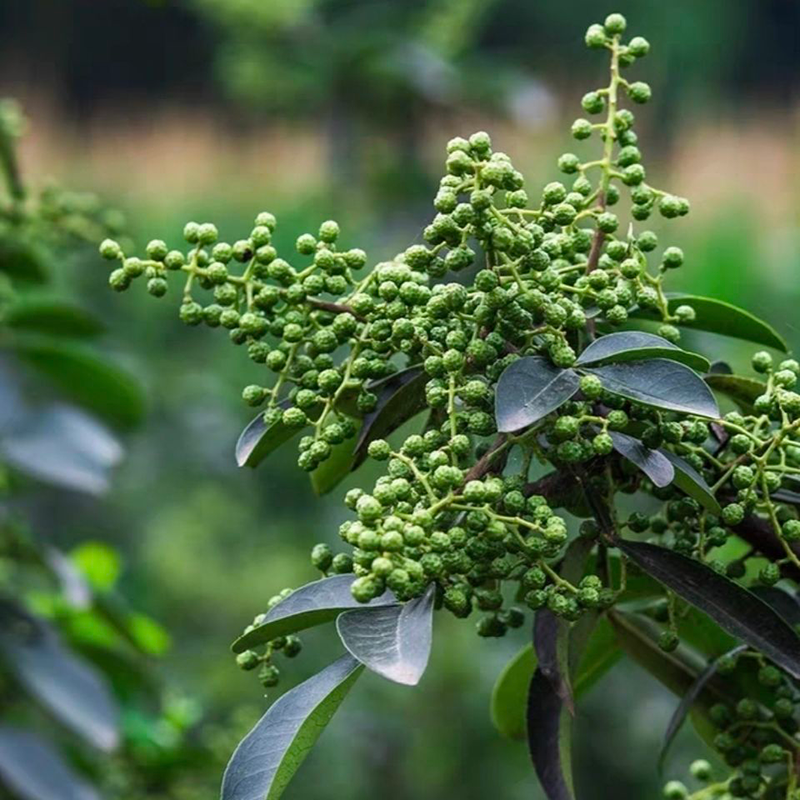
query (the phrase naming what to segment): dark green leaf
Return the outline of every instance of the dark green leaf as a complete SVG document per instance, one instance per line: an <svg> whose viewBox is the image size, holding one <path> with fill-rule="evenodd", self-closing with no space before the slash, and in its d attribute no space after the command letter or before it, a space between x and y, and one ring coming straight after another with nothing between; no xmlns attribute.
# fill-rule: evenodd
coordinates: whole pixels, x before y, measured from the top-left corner
<svg viewBox="0 0 800 800"><path fill-rule="evenodd" d="M705 378L706 383L713 389L729 397L746 413L751 413L753 409L753 403L758 397L766 392L766 385L757 379L753 378L729 374L707 374Z"/></svg>
<svg viewBox="0 0 800 800"><path fill-rule="evenodd" d="M238 745L224 773L221 796L222 800L277 800L342 702L364 667L351 656L345 655L319 673L280 697Z"/></svg>
<svg viewBox="0 0 800 800"><path fill-rule="evenodd" d="M721 361L715 361L710 366L708 370L708 374L723 375L730 375L734 373L731 367L727 362Z"/></svg>
<svg viewBox="0 0 800 800"><path fill-rule="evenodd" d="M662 768L670 746L702 691L708 683L716 674L720 658L724 658L724 655L712 660L706 668L695 680L681 699L667 726L658 759L659 771ZM735 656L747 649L747 645L739 645L728 652L726 656Z"/></svg>
<svg viewBox="0 0 800 800"><path fill-rule="evenodd" d="M639 566L688 602L707 614L733 636L757 649L796 678L800 678L800 637L774 610L755 595L697 560L653 544L618 540L615 545Z"/></svg>
<svg viewBox="0 0 800 800"><path fill-rule="evenodd" d="M82 309L65 303L57 299L41 297L22 297L7 309L4 321L9 327L18 330L26 330L48 335L74 337L93 337L103 332L104 327L98 320Z"/></svg>
<svg viewBox="0 0 800 800"><path fill-rule="evenodd" d="M577 373L569 369L558 369L543 357L534 356L519 359L507 367L501 375L496 388L495 403L495 415L499 432L513 432L534 424L558 408L573 396L579 387L580 380Z"/></svg>
<svg viewBox="0 0 800 800"><path fill-rule="evenodd" d="M0 243L0 272L4 272L14 279L39 283L46 281L48 277L47 255L43 248L34 243L19 239L13 239L5 235Z"/></svg>
<svg viewBox="0 0 800 800"><path fill-rule="evenodd" d="M533 642L539 670L550 683L553 690L571 714L574 715L574 703L569 671L569 655L570 623L558 617L546 608L536 612L534 623Z"/></svg>
<svg viewBox="0 0 800 800"><path fill-rule="evenodd" d="M526 698L530 682L537 665L537 661L533 646L529 642L507 664L499 675L492 692L490 708L490 715L495 728L504 736L511 739L524 739L526 730L525 719Z"/></svg>
<svg viewBox="0 0 800 800"><path fill-rule="evenodd" d="M239 467L249 466L254 468L269 454L298 434L301 429L290 427L284 424L281 419L268 426L265 422L263 412L258 414L245 428L240 435L235 448L236 461ZM278 408L285 409L291 405L288 399L278 403Z"/></svg>
<svg viewBox="0 0 800 800"><path fill-rule="evenodd" d="M550 682L541 671L537 669L530 683L526 716L529 752L542 788L548 800L574 800L571 760L571 736L572 718Z"/></svg>
<svg viewBox="0 0 800 800"><path fill-rule="evenodd" d="M680 293L669 293L668 298L668 310L672 315L680 305L691 305L696 313L696 319L692 322L680 324L684 327L711 332L760 344L787 352L788 348L784 339L768 324L745 310L726 302L716 299ZM637 309L630 316L653 317L653 312Z"/></svg>
<svg viewBox="0 0 800 800"><path fill-rule="evenodd" d="M358 466L366 459L369 443L374 440L384 438L425 408L425 386L429 377L420 366L415 366L399 372L369 387L371 391L376 392L378 397L376 408L364 416L363 424L354 451L353 469Z"/></svg>
<svg viewBox="0 0 800 800"><path fill-rule="evenodd" d="M407 685L416 685L426 669L431 649L435 585L431 584L424 595L404 604L352 610L344 613L337 620L337 629L342 642L350 654L372 671L392 681Z"/></svg>
<svg viewBox="0 0 800 800"><path fill-rule="evenodd" d="M770 606L788 623L794 627L800 623L800 599L796 592L789 592L777 587L758 586L750 590Z"/></svg>
<svg viewBox="0 0 800 800"><path fill-rule="evenodd" d="M128 427L138 422L144 414L144 398L139 385L129 373L92 352L63 342L41 338L20 338L13 343L18 356L48 378L79 405L102 416L114 424Z"/></svg>
<svg viewBox="0 0 800 800"><path fill-rule="evenodd" d="M597 376L608 391L636 402L662 409L676 411L715 419L719 417L719 410L710 389L696 373L681 364L661 358L623 364L613 364L583 369Z"/></svg>
<svg viewBox="0 0 800 800"><path fill-rule="evenodd" d="M330 456L315 469L310 474L311 485L317 495L321 496L331 491L348 475L355 466L356 456L353 449L353 440L349 439L332 446Z"/></svg>
<svg viewBox="0 0 800 800"><path fill-rule="evenodd" d="M498 677L492 692L490 714L495 728L504 736L511 739L524 739L526 730L526 697L531 679L537 666L537 661L533 646L529 642L508 663ZM595 625L580 657L577 669L573 669L573 688L575 697L579 698L589 691L602 676L618 661L622 654L613 629L604 616ZM579 649L571 645L571 653Z"/></svg>
<svg viewBox="0 0 800 800"><path fill-rule="evenodd" d="M57 718L96 747L109 751L117 746L119 735L118 710L103 678L88 664L64 648L53 630L42 621L29 615L21 609L4 601L0 607L0 656L22 685Z"/></svg>
<svg viewBox="0 0 800 800"><path fill-rule="evenodd" d="M674 469L674 483L686 494L694 499L713 514L721 514L721 509L717 500L704 478L687 462L679 456L666 449L658 450L670 461Z"/></svg>
<svg viewBox="0 0 800 800"><path fill-rule="evenodd" d="M341 612L356 608L365 608L364 604L358 602L353 598L350 587L355 578L351 573L322 579L308 584L298 589L264 615L261 622L234 642L231 649L237 653L261 645L277 637L286 635L334 620ZM396 604L394 596L388 590L380 597L372 600L367 606L372 607Z"/></svg>
<svg viewBox="0 0 800 800"><path fill-rule="evenodd" d="M613 442L614 449L638 467L648 476L655 486L662 488L670 484L674 480L675 472L672 464L665 454L659 451L648 448L639 440L626 434L611 431L610 435Z"/></svg>
<svg viewBox="0 0 800 800"><path fill-rule="evenodd" d="M662 358L680 362L700 372L706 371L710 366L709 361L701 355L685 351L661 337L650 333L639 331L623 331L602 336L587 346L575 362L575 366L599 365L657 358Z"/></svg>
<svg viewBox="0 0 800 800"><path fill-rule="evenodd" d="M54 748L30 731L3 725L0 729L0 782L13 796L23 800L99 800L99 794L66 764Z"/></svg>

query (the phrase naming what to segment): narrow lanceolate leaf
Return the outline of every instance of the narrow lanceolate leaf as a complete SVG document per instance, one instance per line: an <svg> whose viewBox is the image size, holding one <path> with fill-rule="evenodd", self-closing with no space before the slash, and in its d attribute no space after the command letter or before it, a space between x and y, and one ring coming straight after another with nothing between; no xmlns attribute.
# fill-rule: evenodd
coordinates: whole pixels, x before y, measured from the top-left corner
<svg viewBox="0 0 800 800"><path fill-rule="evenodd" d="M580 378L573 370L558 368L542 357L533 356L519 359L506 368L498 381L495 398L495 414L499 432L512 432L530 426L558 408L573 396L579 387Z"/></svg>
<svg viewBox="0 0 800 800"><path fill-rule="evenodd" d="M747 311L731 304L717 299L678 293L668 293L668 311L673 314L680 305L690 305L696 311L696 319L691 322L681 322L680 326L711 332L760 344L783 351L788 352L787 344L781 335L771 326L759 318ZM653 312L639 309L630 315L639 317L653 317Z"/></svg>
<svg viewBox="0 0 800 800"><path fill-rule="evenodd" d="M800 598L796 592L791 592L775 587L760 586L750 590L770 606L785 620L794 627L800 623Z"/></svg>
<svg viewBox="0 0 800 800"><path fill-rule="evenodd" d="M571 761L571 736L572 718L546 676L537 669L530 683L527 708L527 727L529 752L542 788L548 800L574 800L574 791Z"/></svg>
<svg viewBox="0 0 800 800"><path fill-rule="evenodd" d="M117 746L119 735L119 716L116 704L103 678L88 664L63 647L54 631L42 621L29 615L20 608L4 602L0 608L0 658L24 688L54 716L91 744L108 752Z"/></svg>
<svg viewBox="0 0 800 800"><path fill-rule="evenodd" d="M264 615L258 624L235 641L232 646L233 651L237 653L263 644L277 637L294 633L333 620L343 611L366 606L354 599L350 590L354 578L352 574L325 578L308 584L298 589ZM388 591L366 604L369 608L395 604L397 599Z"/></svg>
<svg viewBox="0 0 800 800"><path fill-rule="evenodd" d="M578 666L574 676L573 687L576 698L580 698L583 694L591 690L596 683L615 665L622 655L613 628L605 615L596 621L583 651L578 658Z"/></svg>
<svg viewBox="0 0 800 800"><path fill-rule="evenodd" d="M280 420L267 426L262 412L247 425L240 435L235 448L236 461L239 467L256 467L265 457L299 433L300 429L287 426ZM290 403L287 399L277 405L281 410L288 408Z"/></svg>
<svg viewBox="0 0 800 800"><path fill-rule="evenodd" d="M531 679L537 666L537 660L533 646L529 642L506 665L494 685L491 697L490 710L491 719L496 729L504 736L510 739L523 739L525 735L526 699Z"/></svg>
<svg viewBox="0 0 800 800"><path fill-rule="evenodd" d="M574 703L569 671L569 645L570 623L561 619L546 608L536 612L533 636L539 671L547 678L556 694L565 705L570 714L574 715Z"/></svg>
<svg viewBox="0 0 800 800"><path fill-rule="evenodd" d="M662 547L647 543L618 540L615 545L630 559L685 600L707 614L733 636L757 649L796 678L800 678L800 638L778 613L752 593L698 561Z"/></svg>
<svg viewBox="0 0 800 800"><path fill-rule="evenodd" d="M672 716L666 729L658 760L659 772L662 769L669 749L683 723L703 690L716 673L720 659L726 656L722 656L711 661L686 692ZM747 645L739 645L725 655L729 656L735 656L747 649Z"/></svg>
<svg viewBox="0 0 800 800"><path fill-rule="evenodd" d="M644 405L715 419L719 417L719 411L712 393L701 377L686 366L666 359L658 358L645 361L606 365L597 367L583 368L586 372L596 375L608 391Z"/></svg>
<svg viewBox="0 0 800 800"><path fill-rule="evenodd" d="M576 366L596 365L634 361L656 358L664 358L682 363L702 373L710 368L710 362L706 358L698 354L683 350L665 339L650 333L639 331L625 331L604 335L588 345L575 362Z"/></svg>
<svg viewBox="0 0 800 800"><path fill-rule="evenodd" d="M712 373L705 376L705 381L712 389L730 398L746 413L752 412L755 399L766 392L766 385L760 381L754 378L729 374Z"/></svg>
<svg viewBox="0 0 800 800"><path fill-rule="evenodd" d="M673 465L663 452L646 447L640 440L619 432L610 432L615 450L642 470L656 487L662 488L670 484L676 475Z"/></svg>
<svg viewBox="0 0 800 800"><path fill-rule="evenodd" d="M351 655L371 670L392 681L406 685L416 685L426 669L430 654L432 639L432 622L435 591L435 585L431 584L424 595L405 604L352 610L344 613L337 619L337 629L342 642Z"/></svg>
<svg viewBox="0 0 800 800"><path fill-rule="evenodd" d="M0 783L18 800L100 800L97 791L64 762L56 750L48 743L29 731L11 726L0 726Z"/></svg>
<svg viewBox="0 0 800 800"><path fill-rule="evenodd" d="M679 456L666 449L658 450L670 461L674 469L674 483L686 494L694 499L710 512L716 514L721 514L721 509L719 503L705 480L689 463Z"/></svg>
<svg viewBox="0 0 800 800"><path fill-rule="evenodd" d="M277 800L342 702L363 668L351 655L345 655L319 673L280 697L239 744L226 768L222 783L221 800Z"/></svg>
<svg viewBox="0 0 800 800"><path fill-rule="evenodd" d="M378 401L375 409L364 416L362 427L354 449L353 469L358 466L366 459L369 443L374 440L386 437L425 408L425 386L429 378L421 367L415 366L399 372L369 387L373 391L377 394Z"/></svg>

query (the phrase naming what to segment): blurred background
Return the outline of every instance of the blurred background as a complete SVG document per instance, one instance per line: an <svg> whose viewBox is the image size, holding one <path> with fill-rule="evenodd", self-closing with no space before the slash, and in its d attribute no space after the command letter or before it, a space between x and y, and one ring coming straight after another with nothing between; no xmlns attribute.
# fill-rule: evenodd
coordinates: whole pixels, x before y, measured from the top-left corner
<svg viewBox="0 0 800 800"><path fill-rule="evenodd" d="M141 249L153 237L177 246L185 220L214 221L228 242L246 235L258 210L278 215L277 248L290 253L295 237L332 216L342 224L344 245L364 247L374 263L416 241L430 215L448 138L484 128L527 176L529 193L556 177L557 154L576 148L568 133L584 92L606 83L604 57L583 47L584 29L613 10L627 14L630 32L648 37L652 54L636 66L636 78L650 82L655 101L637 113L645 162L655 184L690 198L693 212L663 233L688 256L673 286L728 299L770 320L795 346L800 343L800 5L794 0L623 0L610 5L592 0L149 0L4 0L0 5L0 96L17 98L29 120L19 159L28 180L95 192L126 215L125 231ZM107 267L89 246L54 264L54 287L107 324L101 348L143 384L147 409L140 424L122 436L126 453L101 497L29 483L18 498L39 538L68 552L93 545L112 563L110 580L135 608L160 625L154 674L162 687L162 717L125 706L124 728L146 777L89 765L107 797L214 798L231 748L264 711L267 701L254 676L237 670L227 646L275 592L315 577L306 554L315 541L334 542L349 482L318 502L304 477L278 457L249 472L236 469L232 447L251 414L240 402L241 386L253 382L251 362L215 331L187 329L178 322L174 295L159 302L136 292L120 297L107 290ZM386 798L537 798L524 744L503 741L487 719L490 687L505 662L524 642L525 630L499 641L478 639L468 624L441 619L431 668L416 691L367 677L360 682L285 795L300 800ZM635 667L622 662L579 709L578 783L586 800L659 797L654 755L675 701ZM330 631L306 634L304 654L283 670L287 687L328 661L336 646ZM681 774L703 746L686 730L668 765ZM746 364L747 353L707 338L706 353ZM170 738L170 714L181 718L179 739Z"/></svg>

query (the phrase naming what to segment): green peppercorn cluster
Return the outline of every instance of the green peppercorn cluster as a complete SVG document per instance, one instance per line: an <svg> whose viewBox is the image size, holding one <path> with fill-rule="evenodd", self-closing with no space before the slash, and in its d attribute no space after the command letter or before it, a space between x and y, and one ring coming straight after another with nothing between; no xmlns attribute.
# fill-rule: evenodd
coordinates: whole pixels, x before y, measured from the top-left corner
<svg viewBox="0 0 800 800"><path fill-rule="evenodd" d="M424 379L425 424L402 441L373 439L367 455L385 468L370 489L352 489L344 500L353 517L340 526L341 551L317 543L310 560L325 575L353 574L353 597L364 604L390 590L400 602L419 597L435 582L439 604L460 619L476 613L478 634L493 638L523 624L526 612L547 609L570 623L590 609L604 611L626 597L628 570L623 556L618 571L608 568L609 525L615 536L644 536L739 580L771 586L783 577L800 578L800 520L790 492L800 477L800 363L788 358L776 364L768 352L756 353L738 409L713 422L640 404L607 390L595 375L581 376L579 392L535 429L499 435L493 411L500 375L521 356L541 356L566 369L595 337L625 323L632 312L645 312L659 321L658 333L673 344L697 313L690 304L670 306L664 288L665 278L685 261L680 248L660 245L655 233L638 225L656 212L668 220L686 215L689 203L648 183L630 107L650 100L648 84L627 80L623 73L650 50L643 37L624 38L626 20L614 13L587 31L586 44L610 54L609 83L586 94L571 133L578 142L597 141L599 155L564 153L557 162L564 177L530 197L523 176L483 131L448 142L446 165L421 242L368 269L364 251L341 247L339 226L331 220L297 239L295 255L282 257L272 244L276 220L268 211L258 215L248 238L231 244L220 240L213 223L185 225L186 250L170 250L162 240L151 241L143 258L128 255L113 239L102 242L100 254L118 264L109 277L112 288L123 291L140 277L152 296L164 296L172 272L184 277L180 315L184 323L226 329L233 343L244 346L263 377L243 390L246 403L263 409L264 424L300 431L298 465L311 473L328 460L335 446L354 440L364 418L377 411L382 384L401 368L418 370ZM766 691L735 706L741 721L723 725L716 746L737 772L721 784L708 784L693 795L678 781L667 784L665 797L772 797L770 779L760 766L786 762L785 737L794 735L795 684L750 650L739 661L759 664L758 679ZM673 484L660 488L635 464L616 453L614 434L632 434L648 448L679 456L709 490L704 497ZM570 534L563 509L585 519L578 533L598 550L578 579L568 580L559 570ZM274 656L299 652L298 640L289 636L238 656L243 669L259 669L263 685L272 686L279 678ZM668 592L646 610L662 627L657 644L667 652L680 645L682 608ZM756 544L733 557L726 548L732 538L768 530L780 552L764 554ZM640 492L660 502L659 512L622 514L614 497ZM696 780L711 781L709 765L697 761L691 771ZM532 477L535 465L552 465L557 479ZM630 222L615 212L625 193L629 196ZM585 505L591 497L607 510L607 520Z"/></svg>
<svg viewBox="0 0 800 800"><path fill-rule="evenodd" d="M663 795L668 800L699 800L706 797L729 798L780 798L784 800L798 800L800 796L796 775L797 715L800 698L796 684L754 650L723 656L717 664L717 672L725 679L749 679L758 689L752 696L746 695L735 701L715 703L708 710L708 716L716 731L713 744L731 771L724 779L715 778L715 771L706 760L696 760L690 767L691 777L703 787L693 793L680 781L672 780L665 785Z"/></svg>

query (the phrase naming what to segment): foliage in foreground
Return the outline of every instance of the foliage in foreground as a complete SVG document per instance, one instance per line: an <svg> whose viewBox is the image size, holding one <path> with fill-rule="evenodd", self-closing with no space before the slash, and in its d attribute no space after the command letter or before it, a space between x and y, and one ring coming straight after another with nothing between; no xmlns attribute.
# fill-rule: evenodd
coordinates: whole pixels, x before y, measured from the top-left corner
<svg viewBox="0 0 800 800"><path fill-rule="evenodd" d="M587 31L586 44L610 54L610 83L581 99L586 115L571 126L575 140L597 140L600 152L592 159L565 152L557 163L568 179L546 185L538 202L530 202L522 176L483 132L450 141L434 217L419 244L359 275L369 261L362 250L341 248L335 221L297 239L298 264L282 259L272 245L275 217L261 212L247 240L220 243L214 224L186 224L187 253L151 241L145 258L128 257L113 239L100 245L103 256L120 262L109 281L119 291L143 276L151 295L164 296L171 272L185 275L180 315L185 323L224 328L270 379L244 388L245 402L264 407L237 444L238 463L250 466L297 438L298 463L321 494L370 457L386 466L371 490L353 489L344 498L355 517L340 526L341 553L319 543L311 556L323 579L276 595L233 646L240 667L256 670L264 687L278 684L277 656L300 652L299 631L334 620L347 654L276 701L236 750L223 780L223 799L277 798L364 667L402 684L417 684L428 662L434 609L463 618L476 614L478 635L498 638L534 613L533 641L502 674L493 696L492 719L508 736L526 736L539 779L550 800L574 797L569 760L569 730L574 703L625 651L682 698L665 738L665 749L687 715L731 769L716 778L705 760L693 764L694 793L675 780L664 787L667 798L798 798L797 681L800 676L799 606L792 585L800 575L799 539L800 395L794 391L800 368L772 326L716 299L666 293L667 274L683 264L684 254L639 225L655 213L672 220L689 212L687 200L649 185L627 101L646 103L651 89L622 73L650 49L640 36L624 41L625 19L616 13ZM724 333L784 353L777 364L767 349L753 355L753 375L737 375L726 365L679 347L682 329ZM625 193L631 198L629 224L614 210ZM583 518L576 536L570 536L569 518ZM720 414L718 397L739 409Z"/></svg>

